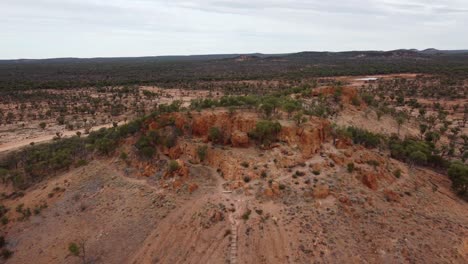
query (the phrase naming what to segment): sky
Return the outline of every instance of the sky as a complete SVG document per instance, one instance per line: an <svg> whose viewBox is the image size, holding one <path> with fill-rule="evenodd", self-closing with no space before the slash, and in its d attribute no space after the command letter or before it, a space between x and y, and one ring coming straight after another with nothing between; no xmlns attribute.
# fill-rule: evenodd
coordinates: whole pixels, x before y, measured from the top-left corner
<svg viewBox="0 0 468 264"><path fill-rule="evenodd" d="M113 57L237 53L286 53L304 51L387 50L406 48L468 49L468 0L271 0L237 0L233 1L217 0L0 0L0 59L75 57Z"/></svg>

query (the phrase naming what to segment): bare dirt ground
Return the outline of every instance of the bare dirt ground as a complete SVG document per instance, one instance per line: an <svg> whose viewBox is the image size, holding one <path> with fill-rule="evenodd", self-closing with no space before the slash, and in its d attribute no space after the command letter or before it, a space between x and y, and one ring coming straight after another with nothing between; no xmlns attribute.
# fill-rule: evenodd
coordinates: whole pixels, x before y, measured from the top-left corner
<svg viewBox="0 0 468 264"><path fill-rule="evenodd" d="M388 154L351 145L337 148L327 139L311 133L321 140L314 155L304 158L301 142L286 142L296 134L290 129L284 140L268 150L250 146L243 148L209 143L205 138L179 138L180 158L189 169L188 177L164 178L168 156L157 154L165 162L133 160L127 163L116 157L101 158L81 167L56 175L13 198L2 200L5 206L12 209L7 214L10 222L1 227L9 246L14 253L5 263L82 263L81 259L70 254L68 247L71 242L84 243L88 263L332 263L468 263L468 205L453 193L447 176L420 167L411 167L390 158ZM51 125L44 130L38 129L38 122L1 132L0 152L9 151L27 145L32 141L37 143L53 139L57 128L66 136L74 135L77 130L63 131L63 127ZM375 112L347 105L333 121L340 125L351 125L377 133L390 134L398 132L396 120L386 114L378 121ZM155 87L144 87L140 89L162 95L154 103L168 103L181 98L185 107L191 99L209 96L221 96L208 91L188 92L177 89L162 89ZM419 136L418 124L410 120L401 125L401 136ZM203 144L208 146L207 160L203 163L193 162L196 147ZM21 205L34 211L30 217L24 218L14 209ZM238 120L245 120L237 126L244 127L251 123L248 119L258 115L247 111ZM210 123L216 115L228 112L208 109L210 120L199 123ZM364 81L353 81L355 77L344 77L350 84L360 88ZM281 120L282 125L291 128L295 124L290 120ZM133 145L128 142L117 151L124 149L130 153ZM350 162L356 165L355 171L349 172L346 167ZM156 171L147 172L145 167L156 167ZM401 170L401 177L393 175L396 170ZM112 121L123 121L122 116ZM384 78L392 78L396 76L378 76ZM108 122L101 127L113 125Z"/></svg>
<svg viewBox="0 0 468 264"><path fill-rule="evenodd" d="M328 167L328 163L345 152L326 145L324 157L315 157L306 162L306 166L280 169L283 176L274 179L287 187L274 197L263 195L264 187L269 184L263 179L254 180L241 189L228 191L223 188L225 181L211 168L198 165L190 166L190 181L198 184L199 188L192 193L183 188L176 190L159 185L140 177L126 176L122 166L112 160L98 160L58 177L27 192L25 196L9 202L6 206L13 207L20 204L30 207L45 202L48 206L37 215L33 215L29 219L8 224L5 230L14 254L7 263L47 263L80 263L80 259L70 255L68 251L68 243L85 241L86 259L94 263L308 263L312 262L325 263L465 263L468 259L468 219L466 204L451 193L447 177L422 169L409 170L402 164L391 160L388 166L398 166L404 169L403 177L396 180L380 179L379 189L372 190L362 184L357 175L349 174L340 166ZM328 185L329 191L325 195L315 197L308 194L311 184L319 186ZM362 150L354 150L353 158L357 160L372 154ZM298 178L290 177L289 169L305 171L305 175ZM309 164L320 164L320 175L312 174ZM10 212L10 218L19 217L16 212Z"/></svg>
<svg viewBox="0 0 468 264"><path fill-rule="evenodd" d="M6 143L0 145L0 153L3 152L10 151L24 147L29 145L32 143L36 144L37 143L41 143L53 140L56 135L57 131L56 133L47 135L34 136L30 135L27 136L23 139L17 138L14 140L10 140ZM66 138L66 137L75 136L78 131L84 136L86 136L84 129L77 129L79 130L70 131L62 130L58 133L60 133L61 137ZM107 124L94 127L89 132L98 130L102 128L108 128L114 126L111 124ZM117 124L123 124L123 122Z"/></svg>
<svg viewBox="0 0 468 264"><path fill-rule="evenodd" d="M78 131L85 135L85 125L91 131L99 129L103 127L111 127L114 122L122 123L132 119L136 116L132 104L141 104L148 114L156 106L160 104L169 104L176 100L181 101L183 107L188 107L192 99L209 97L216 98L223 94L220 92L212 93L206 90L163 89L158 87L150 86L139 86L137 95L131 94L122 101L127 110L115 116L110 115L102 109L93 115L88 113L81 114L71 113L64 115L64 118L74 125L73 130L64 125L59 125L55 119L47 118L30 117L27 113L22 113L22 120L13 120L9 125L8 123L0 124L0 152L10 150L30 144L31 142L38 143L51 140L57 133L61 133L65 137L76 135ZM95 98L99 98L104 101L115 103L111 93L99 93L91 88L89 89L80 89L71 91L55 90L46 90L49 93L61 96L66 94L69 98L63 97L65 101L70 101L69 104L73 104L73 96L83 96L82 94ZM17 109L19 102L9 102L4 104L0 103L0 108L4 113L11 112L19 115L21 111ZM42 104L44 109L40 110L29 110L32 112L45 112L47 102L47 98L43 98L44 102L37 103ZM148 98L144 96L143 91L149 91L153 93L154 97ZM46 127L42 130L39 125L42 122L46 122ZM87 118L86 122L79 121Z"/></svg>
<svg viewBox="0 0 468 264"><path fill-rule="evenodd" d="M386 115L382 116L379 121L375 112L371 110L365 111L360 110L353 107L347 107L344 111L340 112L336 118L332 119L332 121L341 126L352 126L364 129L371 132L376 133L387 135L398 134L398 125L396 121L393 117ZM417 137L419 136L419 132L418 125L414 120L410 120L405 123L401 125L399 132L401 136L406 137L406 136Z"/></svg>

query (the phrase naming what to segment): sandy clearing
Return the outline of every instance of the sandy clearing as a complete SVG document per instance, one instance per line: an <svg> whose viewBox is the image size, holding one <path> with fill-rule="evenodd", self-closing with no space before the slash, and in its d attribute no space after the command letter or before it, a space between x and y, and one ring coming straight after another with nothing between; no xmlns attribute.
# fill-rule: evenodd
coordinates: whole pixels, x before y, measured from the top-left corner
<svg viewBox="0 0 468 264"><path fill-rule="evenodd" d="M3 152L10 151L21 148L28 145L33 142L36 143L41 143L53 140L53 138L57 135L55 134L51 134L49 135L45 135L37 137L21 140L13 142L8 142L4 144L0 144L0 153ZM78 131L82 133L83 136L87 136L84 133L85 129L80 129L82 130L65 131L61 132L62 134L62 138L70 137L75 135ZM94 131L98 130L102 128L108 128L113 126L113 124L106 124L102 125L93 127L90 131ZM120 125L125 123L123 122L122 122L118 124Z"/></svg>

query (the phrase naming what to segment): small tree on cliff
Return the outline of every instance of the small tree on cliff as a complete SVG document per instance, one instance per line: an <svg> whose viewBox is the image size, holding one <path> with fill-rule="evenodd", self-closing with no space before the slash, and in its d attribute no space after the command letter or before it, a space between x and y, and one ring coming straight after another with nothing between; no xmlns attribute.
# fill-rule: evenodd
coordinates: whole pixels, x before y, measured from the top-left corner
<svg viewBox="0 0 468 264"><path fill-rule="evenodd" d="M220 143L222 140L222 135L221 130L217 127L211 127L209 131L208 138L214 143Z"/></svg>
<svg viewBox="0 0 468 264"><path fill-rule="evenodd" d="M200 145L197 149L197 154L201 162L202 162L205 160L207 153L207 149L209 148L205 145L201 146Z"/></svg>
<svg viewBox="0 0 468 264"><path fill-rule="evenodd" d="M262 121L257 122L255 129L249 133L249 136L260 141L263 144L268 145L272 142L276 141L278 133L281 131L281 125L279 122L275 121L276 122L266 120L262 120Z"/></svg>

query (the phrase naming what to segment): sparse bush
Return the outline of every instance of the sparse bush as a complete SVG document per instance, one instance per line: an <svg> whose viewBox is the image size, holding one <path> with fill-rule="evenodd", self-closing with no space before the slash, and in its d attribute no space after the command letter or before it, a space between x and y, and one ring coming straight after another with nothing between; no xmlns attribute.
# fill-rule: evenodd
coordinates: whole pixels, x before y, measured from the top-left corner
<svg viewBox="0 0 468 264"><path fill-rule="evenodd" d="M209 130L208 136L209 140L210 140L214 143L220 143L222 140L222 134L221 130L217 127L211 127Z"/></svg>
<svg viewBox="0 0 468 264"><path fill-rule="evenodd" d="M1 254L4 259L9 259L13 254L13 252L8 249L4 249L6 248L2 249L2 250Z"/></svg>
<svg viewBox="0 0 468 264"><path fill-rule="evenodd" d="M295 175L300 176L304 176L305 174L305 173L300 171L296 171L295 174Z"/></svg>
<svg viewBox="0 0 468 264"><path fill-rule="evenodd" d="M426 154L419 150L417 150L415 151L410 153L409 158L411 161L417 164L423 165L427 162L427 158Z"/></svg>
<svg viewBox="0 0 468 264"><path fill-rule="evenodd" d="M271 143L275 141L276 141L278 133L281 131L281 125L279 122L275 122L266 120L262 120L262 121L257 122L255 129L249 133L249 136L260 141L263 144L269 145Z"/></svg>
<svg viewBox="0 0 468 264"><path fill-rule="evenodd" d="M119 157L120 157L121 160L126 161L127 161L128 157L128 154L126 152L122 151Z"/></svg>
<svg viewBox="0 0 468 264"><path fill-rule="evenodd" d="M84 166L88 164L88 161L83 159L81 159L76 162L76 167L79 167Z"/></svg>
<svg viewBox="0 0 468 264"><path fill-rule="evenodd" d="M247 220L248 220L252 211L249 209L245 212L244 213L242 216L242 219Z"/></svg>
<svg viewBox="0 0 468 264"><path fill-rule="evenodd" d="M381 143L381 136L377 134L375 134L365 130L353 127L349 127L341 134L348 135L349 135L355 144L360 144L368 148L373 148L378 147Z"/></svg>
<svg viewBox="0 0 468 264"><path fill-rule="evenodd" d="M350 174L351 173L355 170L355 164L353 163L348 163L347 166L347 170Z"/></svg>
<svg viewBox="0 0 468 264"><path fill-rule="evenodd" d="M45 122L41 122L39 125L40 128L44 130L46 128L47 124Z"/></svg>
<svg viewBox="0 0 468 264"><path fill-rule="evenodd" d="M201 162L203 162L205 160L207 153L208 147L205 145L201 146L200 145L197 149L197 154Z"/></svg>
<svg viewBox="0 0 468 264"><path fill-rule="evenodd" d="M468 167L467 165L457 161L458 162L453 162L450 166L448 170L448 174L450 178L452 181L452 188L460 195L466 198L468 198Z"/></svg>
<svg viewBox="0 0 468 264"><path fill-rule="evenodd" d="M75 243L73 242L69 244L68 249L70 253L74 256L79 256L80 254L80 247Z"/></svg>
<svg viewBox="0 0 468 264"><path fill-rule="evenodd" d="M170 160L168 164L168 169L169 173L172 173L180 169L180 167L179 163L175 160Z"/></svg>

